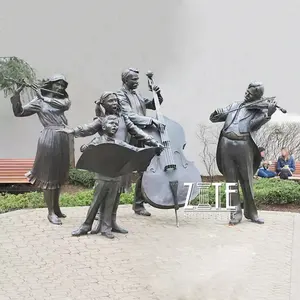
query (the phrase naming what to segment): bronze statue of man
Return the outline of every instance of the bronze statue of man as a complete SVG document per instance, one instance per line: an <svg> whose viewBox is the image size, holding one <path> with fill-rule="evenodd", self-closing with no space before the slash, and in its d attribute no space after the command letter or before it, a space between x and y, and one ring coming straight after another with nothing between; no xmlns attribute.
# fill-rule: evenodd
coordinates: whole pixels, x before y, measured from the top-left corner
<svg viewBox="0 0 300 300"><path fill-rule="evenodd" d="M164 124L162 124L154 118L145 115L147 109L155 110L154 100L152 100L142 97L140 93L137 90L139 83L139 71L132 68L130 68L123 71L121 76L123 85L121 89L117 93L120 103L122 112L129 117L132 122L137 126L142 129L144 129L150 126L156 126L158 130L162 130L164 128ZM144 198L141 190L142 174L139 174L139 177L136 183L135 195L133 205L133 209L135 213L140 215L147 216L152 215L144 208ZM153 89L157 94L160 103L164 102L161 94L159 86L154 86ZM143 147L143 143L133 138L129 143L133 145L139 147Z"/></svg>
<svg viewBox="0 0 300 300"><path fill-rule="evenodd" d="M210 122L225 122L220 135L217 150L217 164L220 172L224 175L226 182L236 183L239 182L244 196L244 214L245 218L262 225L264 222L258 215L256 206L254 202L253 187L253 177L260 164L261 159L259 150L252 138L252 133L258 130L271 119L271 117L276 110L276 102L272 101L269 102L268 108L264 109L258 109L253 104L251 108L251 103L262 99L264 92L264 87L262 83L256 82L251 82L245 94L244 102L236 102L222 109L215 110L210 116ZM232 205L236 206L237 210L231 213L230 225L235 225L242 221L242 211L239 194L232 194Z"/></svg>

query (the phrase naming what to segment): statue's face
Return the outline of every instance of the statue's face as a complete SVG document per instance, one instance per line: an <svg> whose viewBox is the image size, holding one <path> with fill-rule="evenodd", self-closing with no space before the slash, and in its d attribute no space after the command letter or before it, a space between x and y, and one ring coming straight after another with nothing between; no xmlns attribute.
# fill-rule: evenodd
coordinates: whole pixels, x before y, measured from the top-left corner
<svg viewBox="0 0 300 300"><path fill-rule="evenodd" d="M245 94L245 102L252 102L258 100L263 96L264 90L263 86L256 86L248 88Z"/></svg>
<svg viewBox="0 0 300 300"><path fill-rule="evenodd" d="M117 112L119 103L118 104L118 99L114 95L109 97L108 97L103 101L102 106L104 107L105 111L110 112L108 113L113 113Z"/></svg>
<svg viewBox="0 0 300 300"><path fill-rule="evenodd" d="M127 87L132 90L138 89L137 88L139 84L139 75L135 73L132 72L127 78L126 83Z"/></svg>
<svg viewBox="0 0 300 300"><path fill-rule="evenodd" d="M66 85L64 81L63 80L59 80L57 81L52 83L52 90L56 92L63 93L64 93L65 89L66 89Z"/></svg>
<svg viewBox="0 0 300 300"><path fill-rule="evenodd" d="M106 134L110 136L114 136L118 130L119 122L117 118L113 119L107 120L103 126L103 130Z"/></svg>

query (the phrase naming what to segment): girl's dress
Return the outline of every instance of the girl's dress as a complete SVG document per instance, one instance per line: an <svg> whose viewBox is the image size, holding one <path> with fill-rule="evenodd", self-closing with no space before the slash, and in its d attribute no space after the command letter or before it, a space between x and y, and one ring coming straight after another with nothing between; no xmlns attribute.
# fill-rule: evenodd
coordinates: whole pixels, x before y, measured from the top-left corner
<svg viewBox="0 0 300 300"><path fill-rule="evenodd" d="M43 97L44 99L35 98L27 104L22 106L19 95L16 95L12 101L13 109L15 116L22 117L30 116L36 113L38 116L40 121L44 128L41 132L38 142L36 155L33 167L34 168L25 175L31 183L42 189L58 189L65 183L68 178L70 160L69 153L69 138L68 134L62 132L58 132L57 129L62 129L68 125L64 112L70 108L71 103L68 98L62 99Z"/></svg>

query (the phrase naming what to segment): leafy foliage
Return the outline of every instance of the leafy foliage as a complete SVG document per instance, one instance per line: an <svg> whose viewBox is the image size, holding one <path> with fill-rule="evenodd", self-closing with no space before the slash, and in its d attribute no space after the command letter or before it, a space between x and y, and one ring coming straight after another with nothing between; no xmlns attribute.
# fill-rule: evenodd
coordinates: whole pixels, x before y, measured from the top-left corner
<svg viewBox="0 0 300 300"><path fill-rule="evenodd" d="M19 209L34 208L42 208L47 207L43 199L43 193L37 192L29 192L31 193L19 194L18 195L10 194L0 195L0 213L3 213ZM65 193L61 195L60 202L60 206L63 207L89 206L93 198L94 189L90 189L90 190L79 192L75 194L71 194ZM122 194L120 198L120 204L132 204L133 197L133 193L129 193L127 194Z"/></svg>
<svg viewBox="0 0 300 300"><path fill-rule="evenodd" d="M80 170L72 168L71 168L69 172L69 183L73 185L86 187L87 188L92 188L94 185L95 180L94 178L94 174L90 172L84 170Z"/></svg>
<svg viewBox="0 0 300 300"><path fill-rule="evenodd" d="M294 181L290 180L281 180L276 178L268 179L263 179L263 178L256 181L254 185L254 195L257 206L259 207L260 205L289 204L294 203L292 204L300 205L300 184ZM209 193L210 204L215 204L215 187L211 186ZM225 206L226 197L225 192L225 184L219 189L221 190L220 195L221 203ZM243 200L243 196L240 188L241 201Z"/></svg>
<svg viewBox="0 0 300 300"><path fill-rule="evenodd" d="M300 206L300 185L296 182L288 180L272 179L258 179L254 185L254 191L256 203L258 206L280 204L278 205L290 204L292 203ZM0 213L2 213L18 209L31 208L39 208L46 207L44 202L42 193L34 192L16 195L10 194L0 195ZM93 189L89 189L75 194L71 194L65 193L61 195L60 204L63 207L89 206L93 198ZM134 196L134 190L135 186L133 185L132 191L133 192L121 195L120 204L132 204ZM215 197L215 187L211 186L209 193L210 204L214 205ZM223 185L221 189L221 202L224 207L225 205L225 185ZM194 204L196 204L194 200Z"/></svg>
<svg viewBox="0 0 300 300"><path fill-rule="evenodd" d="M16 85L15 81L16 82L20 82L23 80L30 84L34 83L36 79L36 74L32 67L25 61L17 57L0 57L0 90L3 90L5 97L10 94L14 93Z"/></svg>

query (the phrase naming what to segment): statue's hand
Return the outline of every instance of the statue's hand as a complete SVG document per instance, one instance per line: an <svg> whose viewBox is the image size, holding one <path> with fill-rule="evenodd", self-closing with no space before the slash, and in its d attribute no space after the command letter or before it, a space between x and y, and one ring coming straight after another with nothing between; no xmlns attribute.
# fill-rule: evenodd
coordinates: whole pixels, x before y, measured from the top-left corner
<svg viewBox="0 0 300 300"><path fill-rule="evenodd" d="M223 113L223 109L219 108L215 110L215 114L222 114Z"/></svg>
<svg viewBox="0 0 300 300"><path fill-rule="evenodd" d="M89 147L87 146L89 145L85 144L80 147L80 151L83 152Z"/></svg>
<svg viewBox="0 0 300 300"><path fill-rule="evenodd" d="M157 127L158 130L162 133L164 132L165 128L165 124L162 123L156 119L153 119L152 121L153 125Z"/></svg>
<svg viewBox="0 0 300 300"><path fill-rule="evenodd" d="M158 94L161 92L159 87L156 85L154 85L153 88L154 91Z"/></svg>
<svg viewBox="0 0 300 300"><path fill-rule="evenodd" d="M276 103L275 101L271 101L268 106L268 115L269 117L273 115L275 113L276 109Z"/></svg>
<svg viewBox="0 0 300 300"><path fill-rule="evenodd" d="M70 128L65 128L61 129L57 129L56 131L58 132L62 132L68 134L74 134L75 133L74 129Z"/></svg>
<svg viewBox="0 0 300 300"><path fill-rule="evenodd" d="M164 146L162 144L158 143L157 142L156 155L158 155L159 156L164 149Z"/></svg>
<svg viewBox="0 0 300 300"><path fill-rule="evenodd" d="M17 94L18 94L25 88L26 84L25 80L24 79L19 83L21 84L17 84L17 88L15 92Z"/></svg>
<svg viewBox="0 0 300 300"><path fill-rule="evenodd" d="M160 94L161 90L160 90L159 86L155 85L153 85L153 91L154 91L158 94ZM149 89L152 93L152 89L151 85L147 85L149 86Z"/></svg>

